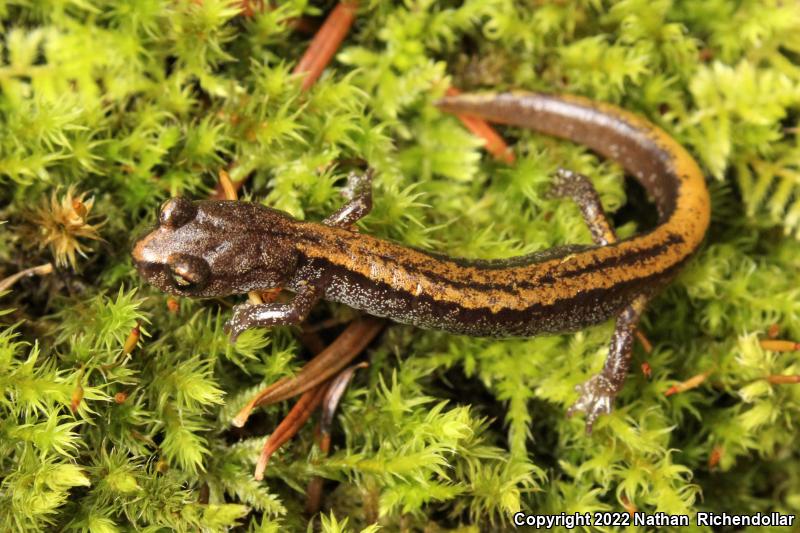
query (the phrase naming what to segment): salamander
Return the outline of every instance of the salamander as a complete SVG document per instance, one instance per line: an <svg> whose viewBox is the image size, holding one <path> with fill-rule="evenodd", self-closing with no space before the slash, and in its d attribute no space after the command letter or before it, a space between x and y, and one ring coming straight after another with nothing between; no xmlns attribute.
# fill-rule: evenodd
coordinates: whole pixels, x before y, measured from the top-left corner
<svg viewBox="0 0 800 533"><path fill-rule="evenodd" d="M441 110L526 128L582 144L619 164L642 184L658 210L659 222L654 229L618 241L590 183L584 176L561 169L554 178L553 193L576 200L593 235L593 246L568 245L505 260L466 260L424 251L355 231L351 225L371 211L371 171L350 174L345 191L348 202L320 223L296 220L287 214L258 204L238 201L193 201L180 197L168 200L160 210L158 226L136 242L131 255L140 274L160 289L180 296L211 297L282 287L296 293L291 303L238 304L226 326L233 340L247 328L300 323L319 299L329 299L393 321L473 336L511 337L570 332L616 317L609 355L603 370L578 388L579 397L567 413L585 411L587 432L599 415L608 412L629 368L634 330L647 301L674 276L700 246L710 220L710 203L703 173L688 152L664 131L643 118L612 105L579 97L526 92L451 95L436 103Z"/></svg>

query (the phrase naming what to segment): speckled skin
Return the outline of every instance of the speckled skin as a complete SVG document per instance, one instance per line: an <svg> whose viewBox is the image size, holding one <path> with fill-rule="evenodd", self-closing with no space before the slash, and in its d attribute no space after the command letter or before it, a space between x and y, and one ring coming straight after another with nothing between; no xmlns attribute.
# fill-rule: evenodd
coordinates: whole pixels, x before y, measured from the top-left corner
<svg viewBox="0 0 800 533"><path fill-rule="evenodd" d="M469 261L421 251L353 231L350 226L371 209L370 174L351 177L346 189L350 202L321 223L298 221L278 211L247 202L170 200L161 210L159 226L136 243L132 255L141 275L164 291L185 296L218 296L284 286L297 294L290 304L238 305L228 326L233 338L249 327L299 323L319 298L337 301L377 316L424 327L477 336L527 336L576 330L620 315L619 325L605 371L588 382L573 410L587 411L587 430L598 414L608 411L627 370L632 332L648 297L670 280L701 243L709 222L709 200L703 175L689 154L664 132L643 119L618 108L580 98L529 93L448 96L437 104L444 110L525 127L581 143L614 160L639 179L655 201L661 223L650 232L617 242L590 184L580 176L561 171L553 191L577 200L595 239L596 246L567 246L528 256L499 261Z"/></svg>

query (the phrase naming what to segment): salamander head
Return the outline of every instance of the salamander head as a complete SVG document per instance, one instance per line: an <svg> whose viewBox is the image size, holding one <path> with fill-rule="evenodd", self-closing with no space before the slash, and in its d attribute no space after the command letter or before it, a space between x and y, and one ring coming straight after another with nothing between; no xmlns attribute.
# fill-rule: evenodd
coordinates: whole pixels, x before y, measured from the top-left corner
<svg viewBox="0 0 800 533"><path fill-rule="evenodd" d="M297 259L296 254L287 237L287 230L294 221L287 215L254 203L227 201L192 201L178 196L164 203L158 216L158 226L137 241L132 251L132 257L139 272L147 281L166 292L183 296L221 296L271 288L282 285L293 273Z"/></svg>

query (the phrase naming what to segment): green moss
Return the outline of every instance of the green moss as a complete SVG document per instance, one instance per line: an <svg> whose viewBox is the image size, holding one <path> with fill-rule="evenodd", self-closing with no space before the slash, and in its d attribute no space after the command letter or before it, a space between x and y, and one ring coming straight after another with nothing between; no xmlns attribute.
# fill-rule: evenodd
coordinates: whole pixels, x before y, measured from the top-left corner
<svg viewBox="0 0 800 533"><path fill-rule="evenodd" d="M30 212L73 186L95 199L91 217L103 241L79 240L87 256L49 276L21 280L0 305L0 528L116 531L129 529L222 530L236 525L253 531L306 530L305 485L314 474L326 477L323 531L369 531L375 517L386 530L474 531L504 526L517 508L539 513L622 509L625 501L644 511L800 512L800 459L797 448L800 387L767 383L767 374L800 374L798 353L766 353L757 342L776 324L782 337L800 340L800 145L797 137L800 102L800 7L794 2L705 0L516 2L505 0L363 2L354 28L332 66L308 94L290 72L310 38L291 23L298 16L319 17L333 5L294 0L251 18L239 17L236 2L221 0L0 0L0 221L0 277L59 258L38 243ZM649 209L635 193L629 202L620 169L579 147L513 128L502 129L519 159L512 167L493 161L455 118L440 114L431 104L454 79L463 90L521 88L574 93L614 102L651 118L687 146L708 174L715 213L706 246L674 284L650 305L642 327L656 346L650 355L637 348L632 373L612 415L600 419L591 438L584 435L582 421L563 417L576 386L602 365L611 331L610 323L567 336L495 341L392 326L370 352L371 367L357 374L340 407L330 458L321 458L309 424L271 460L263 484L251 478L260 445L288 410L286 403L266 408L241 431L231 430L231 418L257 388L298 370L306 354L288 327L247 332L232 346L221 329L235 299L182 302L177 313L167 310L166 296L138 279L128 255L133 238L153 222L157 205L172 195L205 196L231 161L234 180L250 176L244 195L306 219L320 220L339 205L344 172L335 161L363 157L377 169L374 210L360 225L364 232L467 257L504 258L566 243L591 242L576 206L544 194L559 165L589 174L625 236L643 222L619 208ZM669 386L710 371L700 388L666 397ZM352 317L342 305L322 304L311 320ZM128 354L122 347L135 324L142 326L139 347ZM648 379L638 369L645 360L653 370Z"/></svg>

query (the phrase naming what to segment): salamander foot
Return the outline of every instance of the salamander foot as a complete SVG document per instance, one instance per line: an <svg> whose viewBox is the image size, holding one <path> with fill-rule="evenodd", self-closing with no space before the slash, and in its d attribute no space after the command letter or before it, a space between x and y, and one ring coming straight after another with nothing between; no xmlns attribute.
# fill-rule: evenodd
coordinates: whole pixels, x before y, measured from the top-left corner
<svg viewBox="0 0 800 533"><path fill-rule="evenodd" d="M586 413L586 433L591 434L594 422L600 415L610 413L613 407L613 402L617 392L613 382L601 373L592 377L584 383L579 385L575 388L580 394L579 398L572 405L567 412L567 416L571 417L578 411Z"/></svg>

